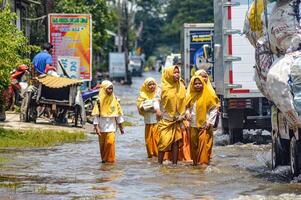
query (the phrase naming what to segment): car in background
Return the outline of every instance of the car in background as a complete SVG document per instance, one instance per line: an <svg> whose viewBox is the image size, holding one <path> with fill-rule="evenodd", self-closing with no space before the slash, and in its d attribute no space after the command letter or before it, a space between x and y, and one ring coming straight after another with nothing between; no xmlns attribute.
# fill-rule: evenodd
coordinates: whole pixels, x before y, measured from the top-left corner
<svg viewBox="0 0 301 200"><path fill-rule="evenodd" d="M132 74L132 76L140 76L140 77L142 76L143 68L143 64L141 56L130 56L129 59L129 70Z"/></svg>

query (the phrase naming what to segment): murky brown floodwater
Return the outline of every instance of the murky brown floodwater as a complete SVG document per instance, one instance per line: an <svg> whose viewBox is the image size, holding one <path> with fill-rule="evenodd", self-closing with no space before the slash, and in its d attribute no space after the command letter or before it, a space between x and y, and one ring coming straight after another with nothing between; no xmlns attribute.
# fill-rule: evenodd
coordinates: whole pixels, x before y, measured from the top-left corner
<svg viewBox="0 0 301 200"><path fill-rule="evenodd" d="M136 113L135 100L140 86L145 78L134 78L133 86L116 86L115 91L121 99L126 119L133 122L136 126L126 128L126 135L117 135L117 161L115 165L102 164L99 157L97 136L89 134L88 141L75 144L67 144L45 149L23 150L0 150L1 157L6 157L11 160L0 167L0 199L301 199L301 185L295 181L290 181L289 167L281 167L272 172L269 168L270 162L270 145L255 145L251 144L220 146L214 146L214 154L211 166L204 168L191 166L191 163L181 163L177 166L167 165L159 166L155 160L147 159L144 144L144 128L142 118ZM218 129L215 139L220 145L225 138ZM153 73L145 73L145 76L154 76L159 80L159 74Z"/></svg>

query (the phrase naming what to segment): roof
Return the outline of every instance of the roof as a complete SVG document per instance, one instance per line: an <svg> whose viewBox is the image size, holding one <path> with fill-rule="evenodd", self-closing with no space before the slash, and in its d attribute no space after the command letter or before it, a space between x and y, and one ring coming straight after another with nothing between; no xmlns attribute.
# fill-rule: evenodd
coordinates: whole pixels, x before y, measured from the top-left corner
<svg viewBox="0 0 301 200"><path fill-rule="evenodd" d="M48 75L38 76L38 81L42 84L50 88L61 88L70 86L75 85L81 85L82 83L82 81L77 79L73 79L62 77L57 77Z"/></svg>

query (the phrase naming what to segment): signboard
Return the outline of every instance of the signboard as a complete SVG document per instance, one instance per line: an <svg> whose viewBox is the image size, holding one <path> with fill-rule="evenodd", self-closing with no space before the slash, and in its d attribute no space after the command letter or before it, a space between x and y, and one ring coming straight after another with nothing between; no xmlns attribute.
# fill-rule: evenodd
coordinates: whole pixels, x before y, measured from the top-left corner
<svg viewBox="0 0 301 200"><path fill-rule="evenodd" d="M62 56L58 56L57 60L58 60L57 66L57 70L58 74L62 77L64 77L64 70L70 78L79 79L80 79L80 57Z"/></svg>
<svg viewBox="0 0 301 200"><path fill-rule="evenodd" d="M198 69L205 69L212 78L213 71L213 67L212 63L213 61L213 57L212 52L210 52L213 47L213 30L191 30L190 33L190 63L194 65ZM208 59L206 60L205 58L204 45L206 45L210 48L207 48L207 53L209 53L209 55L207 55Z"/></svg>
<svg viewBox="0 0 301 200"><path fill-rule="evenodd" d="M49 14L48 18L49 22L49 28L48 26L49 34L49 42L54 46L53 51L53 62L56 68L59 69L58 62L58 57L75 57L79 58L80 62L79 66L80 74L80 78L84 80L90 81L92 78L92 19L90 14Z"/></svg>
<svg viewBox="0 0 301 200"><path fill-rule="evenodd" d="M125 54L123 53L110 53L109 56L109 74L110 78L121 77L125 77L126 75L125 70L126 72Z"/></svg>

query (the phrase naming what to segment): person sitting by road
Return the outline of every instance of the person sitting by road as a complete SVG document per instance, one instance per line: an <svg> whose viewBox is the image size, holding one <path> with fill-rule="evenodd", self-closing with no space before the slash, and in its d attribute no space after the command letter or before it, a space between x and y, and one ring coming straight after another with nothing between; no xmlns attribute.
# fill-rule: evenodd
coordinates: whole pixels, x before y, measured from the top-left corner
<svg viewBox="0 0 301 200"><path fill-rule="evenodd" d="M210 91L209 87L201 76L193 76L190 82L189 87L189 92L187 96L185 104L187 109L186 114L186 119L190 120L190 138L191 156L193 160L194 165L200 164L204 164L208 165L211 157L213 142L213 128L216 124L216 120L218 116L219 100L216 95L213 95Z"/></svg>
<svg viewBox="0 0 301 200"><path fill-rule="evenodd" d="M145 129L145 139L146 147L148 158L157 157L158 155L158 150L157 145L159 137L157 124L158 120L161 116L161 114L158 96L157 94L160 93L160 89L157 84L155 79L150 77L146 79L141 87L139 96L137 100L137 107L139 114L143 116L144 117Z"/></svg>
<svg viewBox="0 0 301 200"><path fill-rule="evenodd" d="M115 138L116 124L119 127L121 134L124 134L124 130L122 124L123 120L123 113L120 105L118 101L113 92L113 83L107 80L106 80L101 83L101 87L99 93L99 98L92 111L92 116L94 116L94 120L93 122L96 133L99 139L99 146L101 157L103 163L115 163Z"/></svg>
<svg viewBox="0 0 301 200"><path fill-rule="evenodd" d="M54 76L58 76L57 72L56 74L56 69L53 65L52 53L53 45L47 42L42 45L42 51L37 54L33 59L32 64L34 65L35 71L39 74L37 75L45 74L49 74Z"/></svg>
<svg viewBox="0 0 301 200"><path fill-rule="evenodd" d="M173 164L177 164L178 158L178 149L183 145L182 136L181 124L184 118L185 112L185 96L186 92L185 87L180 78L180 67L176 65L168 67L166 67L163 72L162 81L161 106L162 112L163 114L161 119L158 124L159 135L158 148L158 163L162 165L165 152L171 152L171 156Z"/></svg>

